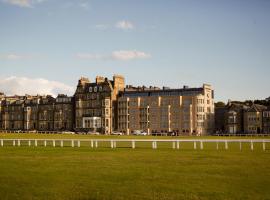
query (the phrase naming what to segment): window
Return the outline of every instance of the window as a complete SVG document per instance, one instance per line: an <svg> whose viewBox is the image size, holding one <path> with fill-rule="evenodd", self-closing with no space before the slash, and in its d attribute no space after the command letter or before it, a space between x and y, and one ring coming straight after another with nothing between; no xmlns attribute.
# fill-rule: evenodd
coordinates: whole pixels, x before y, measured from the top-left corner
<svg viewBox="0 0 270 200"><path fill-rule="evenodd" d="M92 92L92 87L89 87L89 92Z"/></svg>
<svg viewBox="0 0 270 200"><path fill-rule="evenodd" d="M99 90L101 93L102 89L102 86L99 86Z"/></svg>
<svg viewBox="0 0 270 200"><path fill-rule="evenodd" d="M94 92L97 92L97 86L94 87Z"/></svg>

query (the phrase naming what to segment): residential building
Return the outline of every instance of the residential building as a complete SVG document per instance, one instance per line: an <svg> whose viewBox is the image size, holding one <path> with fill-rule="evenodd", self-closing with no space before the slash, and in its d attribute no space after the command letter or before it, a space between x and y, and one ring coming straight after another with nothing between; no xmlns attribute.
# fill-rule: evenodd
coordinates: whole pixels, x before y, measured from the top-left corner
<svg viewBox="0 0 270 200"><path fill-rule="evenodd" d="M69 130L73 130L74 124L74 99L73 97L61 94L59 94L56 99L55 101L54 110L54 130L57 131Z"/></svg>
<svg viewBox="0 0 270 200"><path fill-rule="evenodd" d="M89 131L100 132L104 134L110 134L113 130L117 129L117 110L116 105L117 96L120 91L124 90L125 85L125 81L123 76L118 75L114 75L112 80L103 77L97 76L95 82L90 82L88 78L81 78L78 83L76 91L74 96L75 98L75 131Z"/></svg>
<svg viewBox="0 0 270 200"><path fill-rule="evenodd" d="M267 109L263 111L263 133L266 134L270 134L270 107L267 108Z"/></svg>
<svg viewBox="0 0 270 200"><path fill-rule="evenodd" d="M249 134L253 134L262 133L263 131L263 111L267 109L267 107L262 105L254 104L244 112L244 132Z"/></svg>
<svg viewBox="0 0 270 200"><path fill-rule="evenodd" d="M118 100L118 130L128 135L137 130L141 130L150 134L152 133L173 132L177 134L188 135L205 135L214 132L214 91L210 85L204 84L203 87L197 88L191 88L185 87L181 89L174 89L166 88L160 89L156 87L152 87L148 88L144 87L140 87L136 88L129 86L122 92L120 92Z"/></svg>

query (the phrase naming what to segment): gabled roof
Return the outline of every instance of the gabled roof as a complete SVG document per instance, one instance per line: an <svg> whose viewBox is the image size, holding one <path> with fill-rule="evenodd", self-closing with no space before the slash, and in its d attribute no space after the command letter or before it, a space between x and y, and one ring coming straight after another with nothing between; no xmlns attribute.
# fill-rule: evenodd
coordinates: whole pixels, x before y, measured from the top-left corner
<svg viewBox="0 0 270 200"><path fill-rule="evenodd" d="M262 105L257 104L253 104L248 110L247 108L247 112L262 112L262 111L267 109L267 107Z"/></svg>

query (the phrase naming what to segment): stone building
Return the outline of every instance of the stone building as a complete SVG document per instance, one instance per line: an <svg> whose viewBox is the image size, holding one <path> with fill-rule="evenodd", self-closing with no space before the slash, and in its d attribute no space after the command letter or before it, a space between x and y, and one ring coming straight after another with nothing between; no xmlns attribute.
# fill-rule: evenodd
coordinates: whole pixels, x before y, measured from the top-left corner
<svg viewBox="0 0 270 200"><path fill-rule="evenodd" d="M145 131L149 134L153 133L172 132L185 135L205 135L213 132L214 128L214 91L210 85L204 84L203 87L197 88L191 88L185 87L182 89L173 89L165 88L161 89L154 87L147 88L143 87L133 88L135 87L127 87L124 91L120 93L118 100L118 130L128 135L137 130Z"/></svg>
<svg viewBox="0 0 270 200"><path fill-rule="evenodd" d="M54 110L54 130L56 131L69 130L73 130L74 124L74 98L72 97L66 96L68 95L59 94L56 99L55 101Z"/></svg>
<svg viewBox="0 0 270 200"><path fill-rule="evenodd" d="M227 107L226 105L225 120L225 132L231 134L239 134L244 133L244 113L248 108L249 110L249 106L242 103L232 102L228 102Z"/></svg>
<svg viewBox="0 0 270 200"><path fill-rule="evenodd" d="M24 102L24 128L23 130L29 131L33 131L38 129L38 119L39 109L38 111L40 100L40 96L28 96L26 100Z"/></svg>
<svg viewBox="0 0 270 200"><path fill-rule="evenodd" d="M263 132L263 111L267 109L267 107L262 105L254 104L251 107L244 112L244 132L250 134L264 133Z"/></svg>
<svg viewBox="0 0 270 200"><path fill-rule="evenodd" d="M270 134L270 107L267 108L267 109L263 111L263 133L266 134Z"/></svg>
<svg viewBox="0 0 270 200"><path fill-rule="evenodd" d="M125 82L124 77L118 75L114 75L112 80L103 77L97 76L95 82L90 82L88 78L81 78L78 83L76 91L74 96L75 100L75 130L88 132L89 131L100 132L104 134L109 134L117 128L117 104L116 102L119 91L123 91L125 86Z"/></svg>
<svg viewBox="0 0 270 200"><path fill-rule="evenodd" d="M54 98L51 96L42 96L44 97L40 97L40 100L38 106L38 130L41 131L53 131L54 129L54 110L55 98Z"/></svg>

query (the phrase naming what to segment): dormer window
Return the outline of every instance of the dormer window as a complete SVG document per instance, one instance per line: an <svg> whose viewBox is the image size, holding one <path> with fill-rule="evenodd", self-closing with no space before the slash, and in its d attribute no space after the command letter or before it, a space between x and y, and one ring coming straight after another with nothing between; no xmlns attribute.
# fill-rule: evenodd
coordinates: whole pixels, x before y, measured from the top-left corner
<svg viewBox="0 0 270 200"><path fill-rule="evenodd" d="M94 92L97 92L97 86L94 87Z"/></svg>
<svg viewBox="0 0 270 200"><path fill-rule="evenodd" d="M99 86L99 90L101 93L102 89L102 86Z"/></svg>
<svg viewBox="0 0 270 200"><path fill-rule="evenodd" d="M89 87L89 92L92 92L92 87Z"/></svg>

